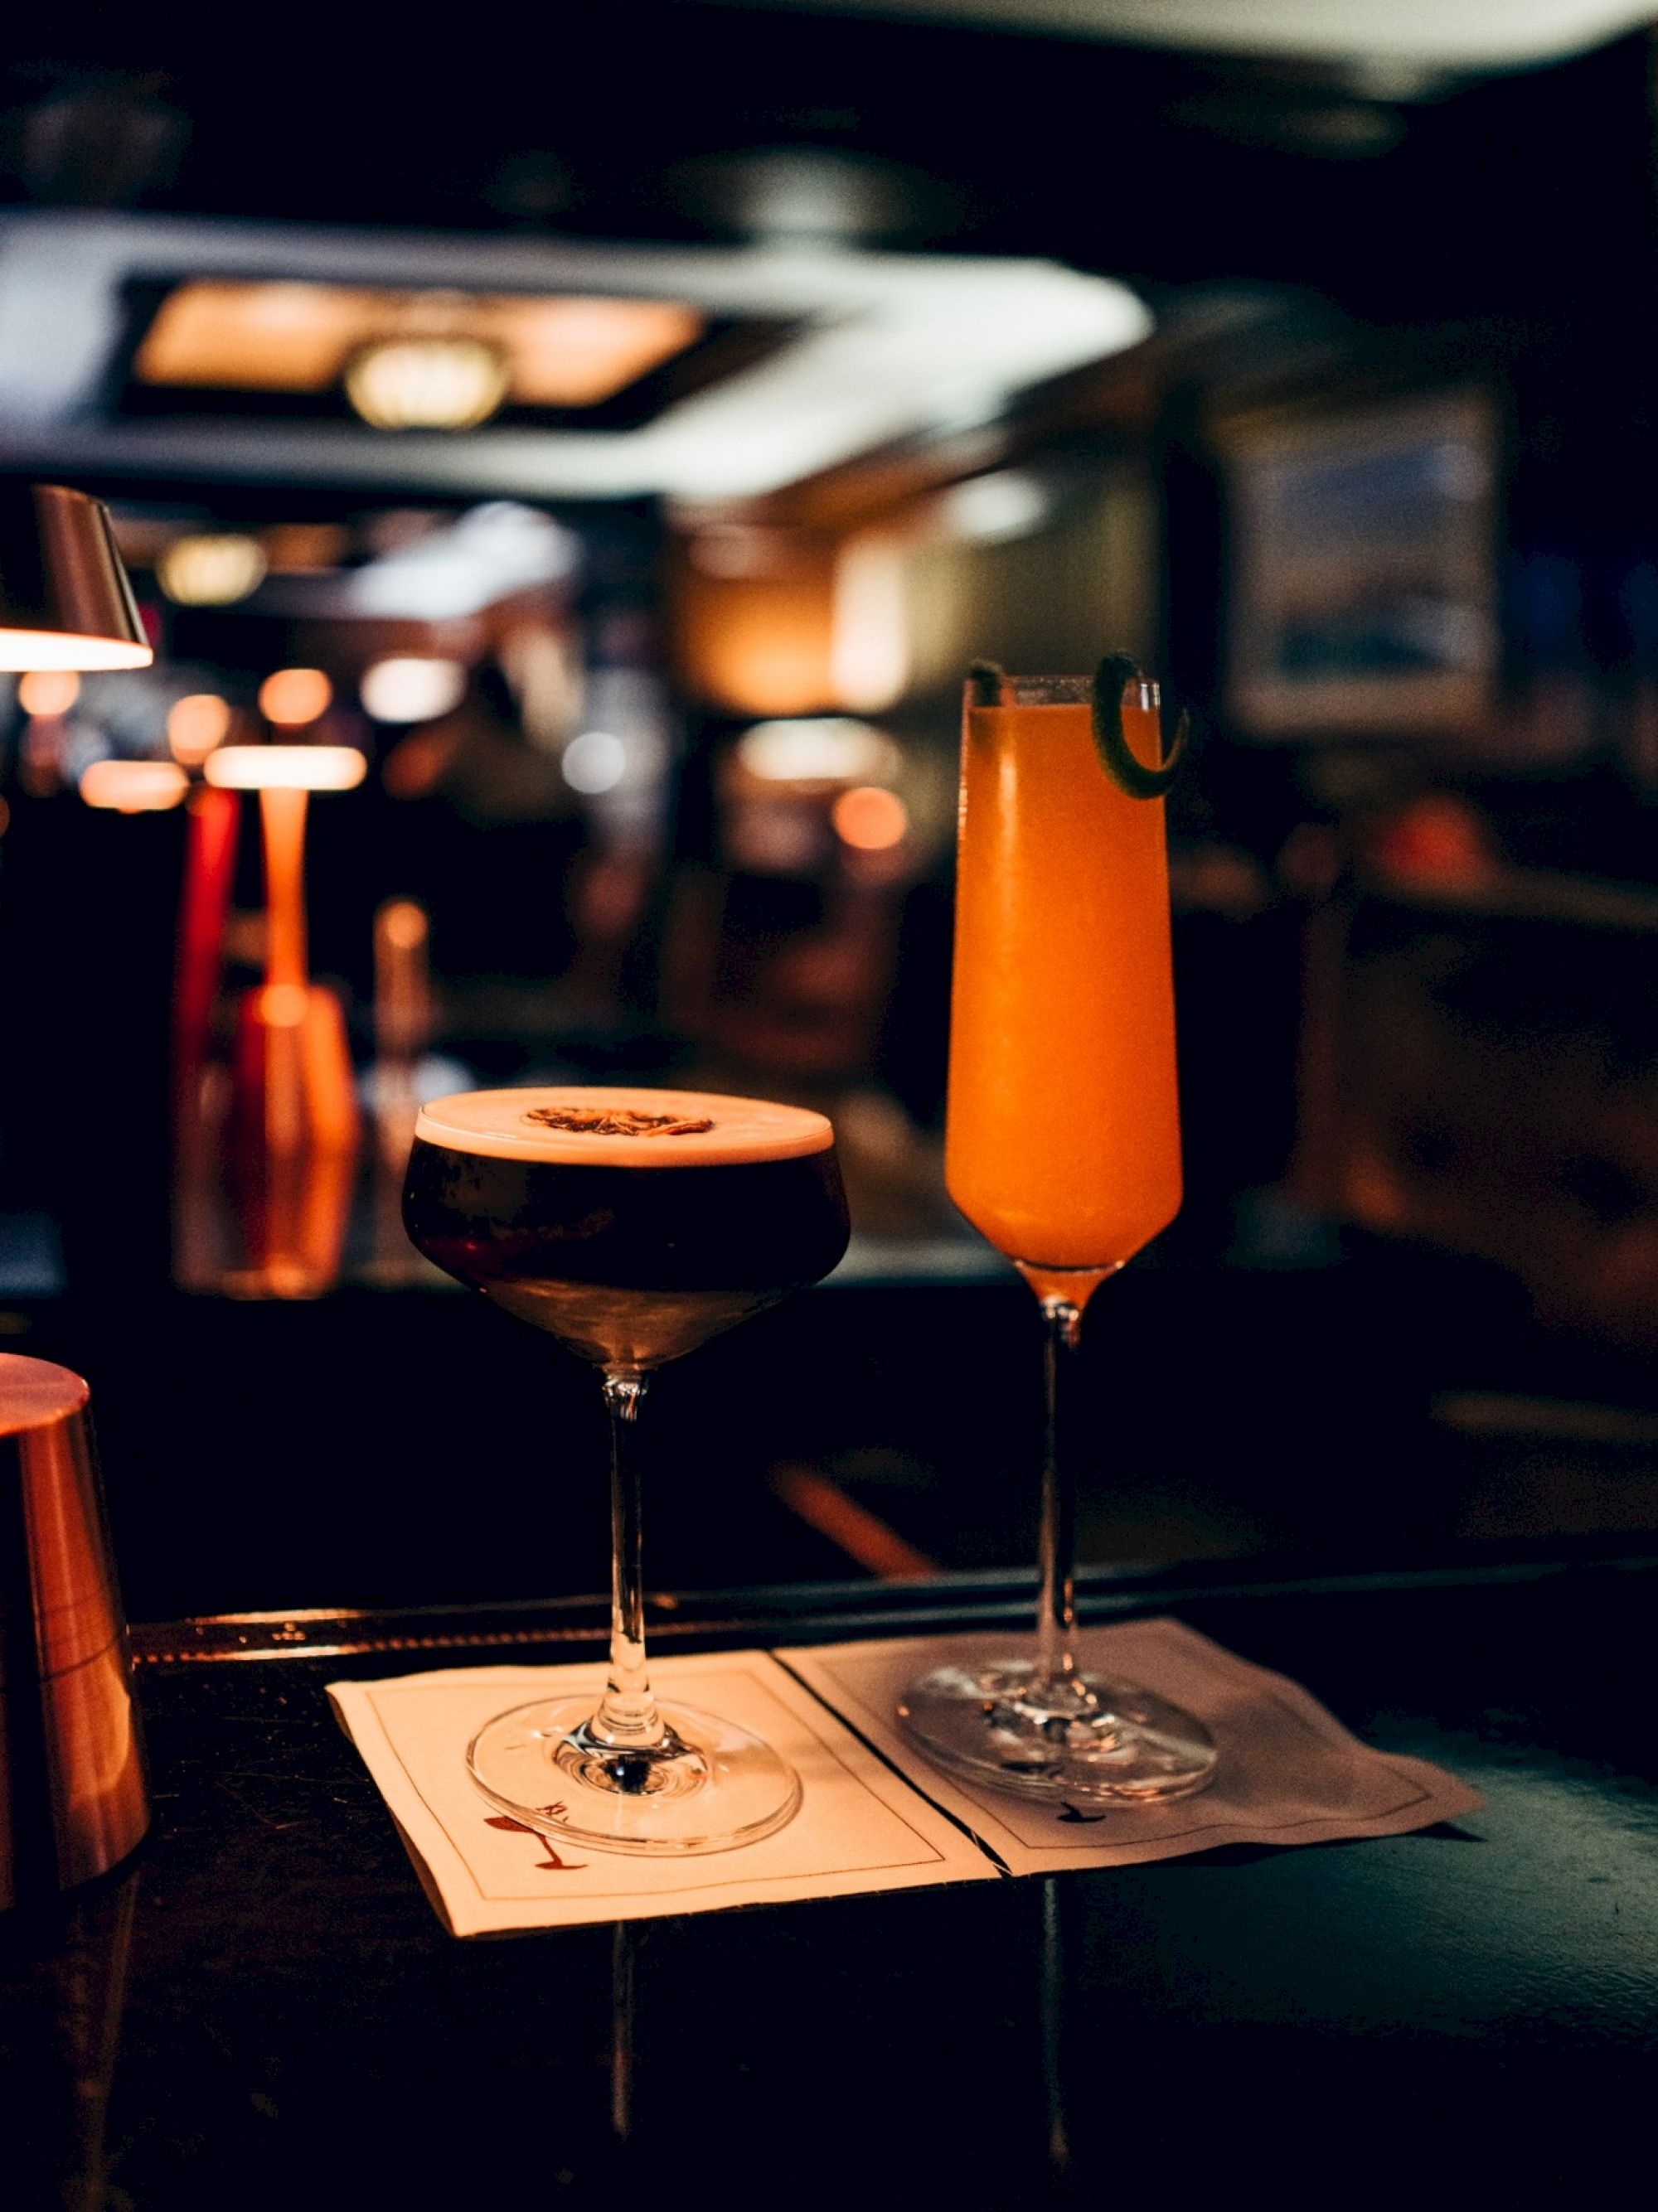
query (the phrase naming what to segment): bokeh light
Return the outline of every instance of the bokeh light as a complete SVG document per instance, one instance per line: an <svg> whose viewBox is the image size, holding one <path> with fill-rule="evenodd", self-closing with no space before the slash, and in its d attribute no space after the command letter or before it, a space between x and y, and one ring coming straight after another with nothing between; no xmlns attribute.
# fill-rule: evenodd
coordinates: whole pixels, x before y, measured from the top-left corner
<svg viewBox="0 0 1658 2212"><path fill-rule="evenodd" d="M18 703L31 718L51 718L68 714L76 703L81 690L81 676L69 670L33 670L21 676L17 689Z"/></svg>
<svg viewBox="0 0 1658 2212"><path fill-rule="evenodd" d="M608 732L593 730L578 734L565 748L560 763L564 781L572 789L585 795L596 795L614 788L623 779L627 765L626 750L621 739Z"/></svg>
<svg viewBox="0 0 1658 2212"><path fill-rule="evenodd" d="M227 738L232 720L229 702L215 693L190 694L174 702L168 714L166 727L168 746L175 760L186 767L199 766Z"/></svg>
<svg viewBox="0 0 1658 2212"><path fill-rule="evenodd" d="M156 578L167 597L184 607L231 605L248 597L262 581L266 570L265 556L257 540L241 534L191 535L176 540L161 556L156 566Z"/></svg>
<svg viewBox="0 0 1658 2212"><path fill-rule="evenodd" d="M80 797L90 806L127 813L167 810L178 805L185 796L189 784L182 769L170 762L112 758L95 762L87 766L79 781Z"/></svg>
<svg viewBox="0 0 1658 2212"><path fill-rule="evenodd" d="M907 833L910 817L903 803L893 793L875 786L856 786L839 794L832 808L832 822L836 833L844 843L856 850L868 852L887 851L900 843Z"/></svg>
<svg viewBox="0 0 1658 2212"><path fill-rule="evenodd" d="M290 789L339 791L351 789L362 781L368 768L365 756L354 747L306 744L224 745L209 755L204 766L206 780L216 787L237 789Z"/></svg>
<svg viewBox="0 0 1658 2212"><path fill-rule="evenodd" d="M436 719L452 712L466 694L466 675L463 665L451 659L394 655L370 665L363 678L359 693L364 710L377 721L402 725Z"/></svg>
<svg viewBox="0 0 1658 2212"><path fill-rule="evenodd" d="M476 426L495 412L507 395L511 368L500 348L475 338L432 337L392 339L363 348L346 367L345 390L353 409L370 426L386 429L434 428L458 430Z"/></svg>
<svg viewBox="0 0 1658 2212"><path fill-rule="evenodd" d="M259 693L259 709L271 723L281 727L297 727L318 720L327 709L332 701L332 688L327 677L319 669L298 667L277 671L265 679Z"/></svg>

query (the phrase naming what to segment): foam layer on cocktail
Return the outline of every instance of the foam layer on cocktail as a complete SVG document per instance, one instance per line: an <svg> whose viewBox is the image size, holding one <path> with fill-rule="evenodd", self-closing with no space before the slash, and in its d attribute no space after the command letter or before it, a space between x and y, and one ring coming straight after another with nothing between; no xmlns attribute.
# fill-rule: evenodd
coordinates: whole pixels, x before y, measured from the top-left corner
<svg viewBox="0 0 1658 2212"><path fill-rule="evenodd" d="M527 1164L652 1169L746 1166L803 1158L830 1148L832 1124L820 1114L768 1101L637 1086L529 1086L466 1093L439 1099L421 1109L416 1132L418 1139L452 1152Z"/></svg>

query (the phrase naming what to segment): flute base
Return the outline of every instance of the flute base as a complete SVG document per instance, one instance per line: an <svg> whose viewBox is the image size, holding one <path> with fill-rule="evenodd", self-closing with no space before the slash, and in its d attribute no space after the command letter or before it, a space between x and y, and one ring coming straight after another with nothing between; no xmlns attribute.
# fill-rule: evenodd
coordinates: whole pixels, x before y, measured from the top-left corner
<svg viewBox="0 0 1658 2212"><path fill-rule="evenodd" d="M802 1789L793 1768L763 1741L734 1723L674 1703L659 1708L666 1733L655 1745L624 1748L601 1741L592 1731L595 1717L590 1692L515 1707L488 1722L469 1744L466 1759L473 1784L499 1814L558 1843L625 1854L686 1856L727 1850L757 1840L786 1826L800 1806Z"/></svg>
<svg viewBox="0 0 1658 2212"><path fill-rule="evenodd" d="M932 1759L969 1779L1060 1802L1144 1803L1192 1795L1213 1780L1217 1755L1206 1728L1186 1711L1150 1692L1094 1674L1043 1683L1033 1662L989 1662L942 1667L912 1684L899 1701L898 1715L909 1735Z"/></svg>

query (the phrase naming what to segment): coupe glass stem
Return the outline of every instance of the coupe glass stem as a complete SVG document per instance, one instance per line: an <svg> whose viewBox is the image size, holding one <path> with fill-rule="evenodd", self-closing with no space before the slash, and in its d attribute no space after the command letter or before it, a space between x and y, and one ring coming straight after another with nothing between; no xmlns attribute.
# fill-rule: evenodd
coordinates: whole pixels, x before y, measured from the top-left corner
<svg viewBox="0 0 1658 2212"><path fill-rule="evenodd" d="M1057 1295L1041 1298L1045 1326L1045 1431L1039 1546L1040 1589L1035 1683L1042 1688L1071 1688L1077 1673L1073 1646L1075 1619L1076 1492L1074 1474L1061 1435L1062 1399L1070 1397L1064 1378L1073 1368L1081 1331L1082 1309Z"/></svg>
<svg viewBox="0 0 1658 2212"><path fill-rule="evenodd" d="M649 1378L640 1373L606 1371L602 1387L611 1424L612 1620L609 1672L604 1698L587 1731L596 1742L620 1750L645 1750L662 1743L667 1732L648 1681L644 1639L640 1474L634 1431Z"/></svg>

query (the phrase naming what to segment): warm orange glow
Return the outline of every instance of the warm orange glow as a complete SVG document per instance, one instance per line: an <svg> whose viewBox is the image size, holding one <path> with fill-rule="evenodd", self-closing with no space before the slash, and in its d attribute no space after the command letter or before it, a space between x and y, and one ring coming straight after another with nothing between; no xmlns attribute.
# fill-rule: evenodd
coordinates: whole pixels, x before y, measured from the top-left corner
<svg viewBox="0 0 1658 2212"><path fill-rule="evenodd" d="M216 694L190 694L176 701L168 712L166 727L169 748L176 760L186 767L198 766L223 742L229 731L231 717L229 703Z"/></svg>
<svg viewBox="0 0 1658 2212"><path fill-rule="evenodd" d="M259 693L259 708L269 721L281 727L297 727L317 720L326 711L332 700L332 688L326 674L315 668L291 668L277 672L265 679Z"/></svg>
<svg viewBox="0 0 1658 2212"><path fill-rule="evenodd" d="M66 670L34 670L21 676L17 689L18 703L30 717L50 718L65 714L72 709L80 696L81 685L80 674Z"/></svg>
<svg viewBox="0 0 1658 2212"><path fill-rule="evenodd" d="M368 766L364 755L353 747L331 745L225 745L208 755L204 771L210 784L233 789L341 791L351 789L362 781Z"/></svg>
<svg viewBox="0 0 1658 2212"><path fill-rule="evenodd" d="M468 337L412 337L387 340L367 347L354 355L344 372L345 390L353 409L370 426L386 429L429 428L458 430L478 426L496 412L509 393L511 363L498 348Z"/></svg>
<svg viewBox="0 0 1658 2212"><path fill-rule="evenodd" d="M188 786L184 771L173 763L147 760L109 759L91 763L80 777L79 788L81 798L91 806L128 813L168 810L184 799Z"/></svg>
<svg viewBox="0 0 1658 2212"><path fill-rule="evenodd" d="M393 900L382 906L377 917L378 928L388 944L399 949L412 949L424 943L429 934L428 917L423 907L412 900Z"/></svg>
<svg viewBox="0 0 1658 2212"><path fill-rule="evenodd" d="M0 671L112 671L149 666L155 656L151 647L114 639L53 631L0 629Z"/></svg>
<svg viewBox="0 0 1658 2212"><path fill-rule="evenodd" d="M899 844L908 831L908 813L903 803L894 793L875 786L862 786L841 793L832 809L832 821L837 835L847 845L859 851L883 851Z"/></svg>
<svg viewBox="0 0 1658 2212"><path fill-rule="evenodd" d="M460 339L496 349L509 364L510 397L521 405L582 408L600 403L695 343L705 327L700 313L678 301L598 297L546 297L387 289L320 284L198 280L183 283L165 300L138 351L135 374L149 385L319 392L338 382L351 356L365 346L405 340Z"/></svg>
<svg viewBox="0 0 1658 2212"><path fill-rule="evenodd" d="M309 1003L309 987L304 984L289 982L267 985L260 992L259 1000L259 1018L269 1025L283 1028L296 1028L305 1020Z"/></svg>
<svg viewBox="0 0 1658 2212"><path fill-rule="evenodd" d="M836 696L832 665L835 570L832 544L807 533L770 532L764 538L764 559L742 575L715 574L687 557L675 571L675 624L685 683L693 696L735 713L769 718L820 714Z"/></svg>

